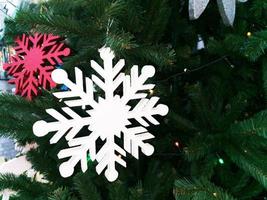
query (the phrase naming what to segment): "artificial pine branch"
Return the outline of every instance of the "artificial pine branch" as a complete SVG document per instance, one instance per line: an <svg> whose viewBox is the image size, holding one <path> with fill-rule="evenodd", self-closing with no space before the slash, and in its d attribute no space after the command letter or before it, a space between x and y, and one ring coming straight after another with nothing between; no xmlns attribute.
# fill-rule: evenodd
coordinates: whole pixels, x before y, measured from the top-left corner
<svg viewBox="0 0 267 200"><path fill-rule="evenodd" d="M56 189L55 192L54 190L50 196L49 194L48 200L77 200L77 198L76 198L65 188L60 188Z"/></svg>
<svg viewBox="0 0 267 200"><path fill-rule="evenodd" d="M74 185L75 187L79 193L80 198L83 200L100 200L101 198L100 194L95 185L92 178L87 173L85 174L77 174L74 179Z"/></svg>
<svg viewBox="0 0 267 200"><path fill-rule="evenodd" d="M267 138L267 111L263 111L256 114L256 115L251 118L232 125L230 129L231 132L235 134L236 133L248 134L252 135L256 134L264 138Z"/></svg>
<svg viewBox="0 0 267 200"><path fill-rule="evenodd" d="M192 180L182 179L178 179L175 181L175 185L173 193L174 193L176 200L198 200L202 199L209 200L234 200L236 199L222 189L207 180L203 179L199 180L195 179L191 181Z"/></svg>
<svg viewBox="0 0 267 200"><path fill-rule="evenodd" d="M38 182L29 178L25 175L16 176L12 174L4 174L0 175L0 190L10 189L16 192L17 192L16 196L21 199L28 197L30 199L37 199L41 196L43 196L49 192L53 187L47 184L42 183L38 183Z"/></svg>
<svg viewBox="0 0 267 200"><path fill-rule="evenodd" d="M238 149L238 148L234 146L230 147L230 144L229 147L227 151L228 156L232 159L233 162L241 168L252 176L258 181L259 181L261 185L265 188L267 188L267 167L266 169L267 164L266 160L263 160L265 156L259 157L255 155L260 153L254 152L250 149L249 148L243 149Z"/></svg>

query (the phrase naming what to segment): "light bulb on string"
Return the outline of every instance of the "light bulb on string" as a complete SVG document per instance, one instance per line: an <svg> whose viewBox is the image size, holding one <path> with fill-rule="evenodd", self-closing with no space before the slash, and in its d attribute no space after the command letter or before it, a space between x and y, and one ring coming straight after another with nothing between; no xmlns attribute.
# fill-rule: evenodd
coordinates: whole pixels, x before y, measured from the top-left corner
<svg viewBox="0 0 267 200"><path fill-rule="evenodd" d="M218 161L222 166L224 164L224 160L221 158L219 158Z"/></svg>
<svg viewBox="0 0 267 200"><path fill-rule="evenodd" d="M247 37L251 37L252 35L252 33L251 32L247 32Z"/></svg>
<svg viewBox="0 0 267 200"><path fill-rule="evenodd" d="M180 145L178 141L175 141L174 144L178 149Z"/></svg>
<svg viewBox="0 0 267 200"><path fill-rule="evenodd" d="M224 164L224 159L220 156L218 155L220 154L216 154L218 159L217 162L222 165Z"/></svg>
<svg viewBox="0 0 267 200"><path fill-rule="evenodd" d="M150 96L152 96L154 94L154 90L153 89L149 89L149 91L148 91Z"/></svg>

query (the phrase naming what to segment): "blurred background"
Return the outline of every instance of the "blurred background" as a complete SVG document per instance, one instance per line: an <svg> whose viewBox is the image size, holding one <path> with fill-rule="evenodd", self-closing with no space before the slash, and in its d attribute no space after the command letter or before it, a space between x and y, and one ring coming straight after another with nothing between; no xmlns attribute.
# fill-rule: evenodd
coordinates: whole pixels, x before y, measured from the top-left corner
<svg viewBox="0 0 267 200"><path fill-rule="evenodd" d="M22 6L26 6L31 2L27 0L0 0L0 93L12 93L14 90L14 86L9 84L8 83L8 77L4 71L3 68L3 63L8 62L11 55L15 54L13 47L11 46L6 45L6 43L3 38L4 28L5 30L4 23L4 19L7 17L12 19L15 15L17 10ZM12 140L8 138L5 138L1 137L0 140L0 164L4 163L4 162L13 158L16 156L17 152L15 149L15 141Z"/></svg>

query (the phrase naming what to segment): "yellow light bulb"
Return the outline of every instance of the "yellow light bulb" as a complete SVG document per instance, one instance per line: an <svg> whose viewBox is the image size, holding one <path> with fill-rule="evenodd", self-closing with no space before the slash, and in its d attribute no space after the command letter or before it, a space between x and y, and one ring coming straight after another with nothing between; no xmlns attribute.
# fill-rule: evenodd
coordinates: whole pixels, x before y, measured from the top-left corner
<svg viewBox="0 0 267 200"><path fill-rule="evenodd" d="M247 37L249 37L253 34L251 32L247 32Z"/></svg>

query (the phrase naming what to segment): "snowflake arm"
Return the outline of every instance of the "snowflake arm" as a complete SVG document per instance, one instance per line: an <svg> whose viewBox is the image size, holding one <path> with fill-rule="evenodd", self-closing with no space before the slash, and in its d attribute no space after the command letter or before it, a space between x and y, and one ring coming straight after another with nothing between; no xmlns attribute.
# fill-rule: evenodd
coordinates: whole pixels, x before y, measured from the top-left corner
<svg viewBox="0 0 267 200"><path fill-rule="evenodd" d="M92 160L95 160L96 156L96 141L99 136L95 133L94 132L87 136L78 138L74 138L74 139L69 141L68 144L70 148L61 150L58 154L58 158L61 159L65 158L69 158L69 160L61 164L59 169L60 173L63 177L68 177L72 175L74 171L74 169L78 162L82 163L81 164L82 171L84 172L88 169L87 162L87 154L89 153Z"/></svg>
<svg viewBox="0 0 267 200"><path fill-rule="evenodd" d="M47 35L43 35L43 40L41 48L43 51L44 49L45 48L49 46L54 46L52 45L56 44L57 39L58 39L61 37L57 36L50 34L45 34Z"/></svg>
<svg viewBox="0 0 267 200"><path fill-rule="evenodd" d="M134 99L138 99L145 98L147 95L147 93L136 93L141 90L146 90L153 89L155 85L153 84L144 84L147 79L154 76L155 72L155 68L153 66L147 65L142 68L140 77L138 74L138 66L136 65L134 65L131 70L131 76L127 75L125 79L124 80L123 86L124 88L123 92L124 94L122 98L122 103L126 104L129 101Z"/></svg>
<svg viewBox="0 0 267 200"><path fill-rule="evenodd" d="M38 81L39 85L43 85L44 90L45 89L52 88L56 87L56 83L52 80L51 75L50 75L52 70L54 70L54 67L52 66L49 66L45 67L40 67L38 70L39 74L39 78Z"/></svg>
<svg viewBox="0 0 267 200"><path fill-rule="evenodd" d="M34 48L38 48L38 42L40 42L43 36L42 34L37 33L32 36L27 37L29 38L25 37L23 38L22 36L22 39L26 39L24 40L29 39L32 43ZM23 44L20 44L21 47Z"/></svg>
<svg viewBox="0 0 267 200"><path fill-rule="evenodd" d="M97 162L98 160L98 165L96 166L96 170L99 175L106 167L105 174L105 175L110 182L112 182L116 180L118 176L118 173L115 167L116 162L117 163L125 167L126 167L126 163L122 158L117 155L116 154L117 151L121 156L126 156L126 154L124 150L119 146L115 143L113 134L111 135L106 138L107 141L97 154L96 157Z"/></svg>
<svg viewBox="0 0 267 200"><path fill-rule="evenodd" d="M149 126L149 124L143 119L145 119L155 125L157 125L160 123L152 116L155 115L159 115L163 116L167 114L168 112L168 107L164 105L160 104L156 106L155 106L159 99L158 97L153 97L150 99L141 99L137 105L136 105L132 111L129 111L128 115L128 119L129 119L133 118L143 126L138 127L128 128L124 128L122 132L123 132L124 136L124 148L128 153L132 154L135 158L139 159L139 147L144 154L148 156L152 155L154 151L154 147L148 143L144 143L144 140L146 140L154 138L154 136L147 131L147 129L143 128Z"/></svg>
<svg viewBox="0 0 267 200"><path fill-rule="evenodd" d="M70 49L68 48L64 48L64 44L62 43L57 43L57 41L59 38L59 36L57 36L50 34L46 35L48 34L43 35L41 34L37 34L33 37L30 37L30 39L34 45L37 45L40 40L42 39L42 44L40 48L40 49L43 53L42 59L45 60L47 60L50 64L51 65L61 64L62 62L62 61L61 57L66 56L70 54ZM47 48L48 48L48 50L44 50Z"/></svg>
<svg viewBox="0 0 267 200"><path fill-rule="evenodd" d="M71 117L71 119L68 119L61 114L57 111L53 109L47 109L46 112L51 116L57 120L56 122L48 122L41 120L36 122L33 127L33 131L36 136L41 137L46 135L50 132L52 132L56 131L55 135L51 138L50 143L56 143L66 134L65 138L68 141L73 139L83 127L90 124L90 117L83 117L83 118L76 113L71 109L67 107L63 107L62 109L67 115Z"/></svg>
<svg viewBox="0 0 267 200"><path fill-rule="evenodd" d="M153 97L150 99L141 99L134 109L128 113L128 118L130 119L132 118L139 122L141 125L146 127L150 125L143 119L143 118L155 125L157 125L160 123L152 116L154 115L158 115L165 116L168 112L168 108L166 105L160 104L155 107L155 106L159 99L158 97Z"/></svg>
<svg viewBox="0 0 267 200"><path fill-rule="evenodd" d="M38 82L34 75L34 72L32 71L28 72L24 72L23 76L24 77L20 76L20 79L19 79L22 85L21 90L21 92L20 92L22 96L26 96L27 99L32 100L32 97L37 95L38 93ZM20 75L22 74L18 74ZM26 77L28 78L25 78Z"/></svg>
<svg viewBox="0 0 267 200"><path fill-rule="evenodd" d="M96 103L94 99L93 93L94 91L93 84L92 80L87 77L85 78L86 88L84 88L83 74L81 70L79 68L75 68L76 82L77 83L74 83L69 79L67 74L64 70L60 69L57 69L52 72L52 80L59 84L63 84L67 86L70 90L69 91L59 92L54 93L54 96L58 98L59 99L63 99L75 97L79 99L71 100L67 100L63 102L70 107L81 106L84 108L88 105L92 107L95 107Z"/></svg>
<svg viewBox="0 0 267 200"><path fill-rule="evenodd" d="M92 75L92 79L94 83L100 87L105 93L105 99L109 99L113 98L114 94L114 92L120 84L124 81L125 77L125 73L120 73L125 64L125 60L124 59L120 59L118 63L113 67L113 63L112 63L115 56L114 55L110 48L103 48L99 50L100 56L102 58L104 67L103 68L97 63L93 60L91 62L91 67L105 80L103 81L98 77L96 75Z"/></svg>
<svg viewBox="0 0 267 200"><path fill-rule="evenodd" d="M221 16L225 25L229 25L232 26L235 18L236 8L236 3L239 2L245 2L248 0L217 0L217 3L219 10ZM189 15L190 19L198 19L202 14L206 8L210 0L189 0Z"/></svg>
<svg viewBox="0 0 267 200"><path fill-rule="evenodd" d="M137 159L139 159L139 147L144 154L148 156L152 155L154 151L154 147L151 145L147 143L144 143L144 140L146 140L154 138L154 136L147 131L148 130L143 127L139 126L139 127L130 128L126 128L123 130L124 136L124 149L129 153L135 157Z"/></svg>
<svg viewBox="0 0 267 200"><path fill-rule="evenodd" d="M62 50L62 47L65 45L62 43L58 44L54 44L51 49L47 52L45 52L43 59L48 61L51 65L54 65L58 63L61 64L62 62L61 56L62 58L62 56L66 56L70 54L70 50L67 48L66 48Z"/></svg>
<svg viewBox="0 0 267 200"><path fill-rule="evenodd" d="M15 75L16 73L20 72L23 66L24 62L22 58L20 57L22 56L12 56L11 58L11 62L9 63L5 63L3 66L3 68L6 72L7 70L7 73L11 75Z"/></svg>
<svg viewBox="0 0 267 200"><path fill-rule="evenodd" d="M16 60L21 58L18 56L12 58L13 63L11 64L6 64L4 65L4 69L7 70L8 74L13 75L13 79L9 80L10 85L11 84L15 84L16 86L16 94L20 94L22 96L26 96L27 99L32 100L33 96L36 96L38 93L38 88L39 84L34 74L34 71L30 71L22 70L23 66L23 60L18 61Z"/></svg>
<svg viewBox="0 0 267 200"><path fill-rule="evenodd" d="M26 72L14 75L14 78L16 79L12 79L8 81L10 84L15 84L17 86L15 92L15 94L20 94L22 90L24 81L24 73Z"/></svg>
<svg viewBox="0 0 267 200"><path fill-rule="evenodd" d="M59 159L68 158L69 156L69 160L61 164L59 169L60 173L63 177L68 177L72 175L74 171L74 169L78 162L82 163L81 164L82 171L84 172L88 169L87 162L87 153L89 153L92 161L97 160L98 164L95 169L99 175L106 167L105 174L109 181L113 181L117 179L118 175L115 165L117 163L125 167L126 167L126 162L120 157L115 153L118 152L121 156L126 156L125 151L119 146L115 144L113 135L110 135L107 139L107 141L97 154L96 151L96 141L99 135L93 132L88 136L73 139L68 143L71 148L65 149L60 151L58 155Z"/></svg>
<svg viewBox="0 0 267 200"><path fill-rule="evenodd" d="M18 46L14 48L16 52L18 55L21 54L25 54L26 52L26 55L29 51L28 46L29 48L29 43L30 39L24 34L23 34L21 39L18 37L17 36L16 42L18 45Z"/></svg>

